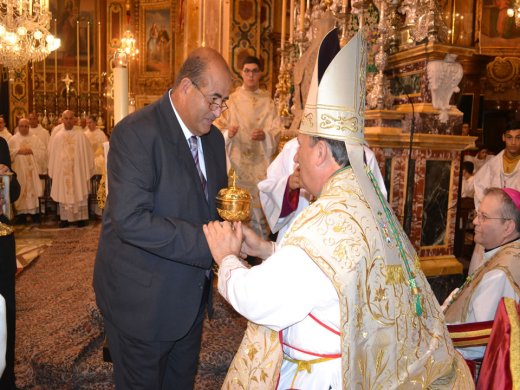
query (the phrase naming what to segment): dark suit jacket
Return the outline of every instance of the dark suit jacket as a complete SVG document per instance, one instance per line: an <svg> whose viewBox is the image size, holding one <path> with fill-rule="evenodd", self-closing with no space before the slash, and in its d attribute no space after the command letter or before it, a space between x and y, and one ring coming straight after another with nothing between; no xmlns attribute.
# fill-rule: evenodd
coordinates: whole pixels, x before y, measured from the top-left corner
<svg viewBox="0 0 520 390"><path fill-rule="evenodd" d="M4 138L0 137L0 164L3 164L7 166L11 169L11 162L9 149L7 141ZM11 179L10 188L10 202L13 203L17 200L20 194L20 186L15 172L13 172L13 176Z"/></svg>
<svg viewBox="0 0 520 390"><path fill-rule="evenodd" d="M14 241L14 235L0 237L0 293L5 297L7 305L11 305L13 311L14 309L14 278L17 270ZM8 145L4 138L0 137L0 164L6 165L11 169L11 163ZM10 184L10 199L11 203L17 200L20 194L20 186L15 175L14 171ZM0 213L0 222L5 223L9 223L9 219L4 215Z"/></svg>
<svg viewBox="0 0 520 390"><path fill-rule="evenodd" d="M218 218L215 202L218 191L227 185L225 150L223 136L216 127L212 127L210 133L201 137L206 169L209 203L205 197L196 168L185 137L172 109L168 92L162 98L118 123L111 136L108 158L108 197L103 218L103 226L94 271L94 286L97 303L104 316L127 335L146 340L177 340L186 334L196 318L200 305L207 272L211 267L212 259L201 225Z"/></svg>

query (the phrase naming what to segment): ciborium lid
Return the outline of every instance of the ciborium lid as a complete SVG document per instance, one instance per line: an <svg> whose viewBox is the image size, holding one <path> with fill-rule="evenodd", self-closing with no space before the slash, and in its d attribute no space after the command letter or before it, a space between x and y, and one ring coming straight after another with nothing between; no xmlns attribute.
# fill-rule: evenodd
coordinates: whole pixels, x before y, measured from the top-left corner
<svg viewBox="0 0 520 390"><path fill-rule="evenodd" d="M236 186L237 175L233 169L230 169L228 177L228 187L220 190L216 198L216 202L217 210L221 218L227 221L233 222L238 221L249 221L250 213L251 196L247 190L240 188Z"/></svg>

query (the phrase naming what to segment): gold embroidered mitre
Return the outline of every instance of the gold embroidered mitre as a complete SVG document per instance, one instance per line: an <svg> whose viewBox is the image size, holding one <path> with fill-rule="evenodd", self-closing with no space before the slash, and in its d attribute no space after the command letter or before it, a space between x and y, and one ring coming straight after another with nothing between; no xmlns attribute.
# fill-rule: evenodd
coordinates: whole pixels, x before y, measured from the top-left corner
<svg viewBox="0 0 520 390"><path fill-rule="evenodd" d="M358 32L348 43L344 48L340 50L337 30L335 29L329 32L322 41L318 55L299 131L304 134L345 141L349 143L362 145L364 141L365 77L366 73L366 45L362 31Z"/></svg>

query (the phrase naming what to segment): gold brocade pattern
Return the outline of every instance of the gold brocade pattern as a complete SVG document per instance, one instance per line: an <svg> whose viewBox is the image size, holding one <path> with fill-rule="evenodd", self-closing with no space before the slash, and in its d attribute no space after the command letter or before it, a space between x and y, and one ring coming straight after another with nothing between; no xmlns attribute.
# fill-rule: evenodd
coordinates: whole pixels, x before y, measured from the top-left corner
<svg viewBox="0 0 520 390"><path fill-rule="evenodd" d="M248 321L247 328L240 346L231 364L223 384L222 389L231 390L274 390L278 379L282 358L282 349L279 342L278 333L267 328Z"/></svg>
<svg viewBox="0 0 520 390"><path fill-rule="evenodd" d="M106 201L106 171L103 167L103 173L100 180L98 190L96 195L97 203L98 201L98 206L102 211L105 207Z"/></svg>
<svg viewBox="0 0 520 390"><path fill-rule="evenodd" d="M519 314L516 307L516 302L511 298L506 298L504 302L509 319L511 330L510 351L510 368L512 376L513 390L520 390L520 321Z"/></svg>
<svg viewBox="0 0 520 390"><path fill-rule="evenodd" d="M294 245L303 249L330 278L340 296L347 299L340 299L342 346L343 388L413 388L426 388L441 379L451 375L457 364L456 355L448 335L440 309L404 233L400 231L400 238L406 245L406 252L416 277L418 286L424 292L422 296L423 316L416 315L411 292L401 273L392 267L392 283L388 283L388 270L383 257L385 244L377 232L380 227L373 218L352 169L347 169L334 175L325 186L319 199L305 210L287 232L282 245ZM449 389L454 388L454 380L445 380L446 384L435 387ZM391 255L398 257L399 253L396 245L392 245Z"/></svg>
<svg viewBox="0 0 520 390"><path fill-rule="evenodd" d="M422 296L423 316L416 315L411 291L406 282L387 283L387 268L382 256L384 243L377 231L378 227L364 198L352 169L346 169L333 176L325 186L319 198L302 212L287 232L281 244L298 246L304 250L331 280L340 298L343 389L425 389L472 389L474 385L466 365L460 362L449 337L440 308L417 262L409 261L416 275L417 285L423 292ZM246 334L229 370L223 389L274 389L278 375L278 368L283 355L278 340L265 336L274 333L261 326L249 324ZM410 260L415 259L415 252L411 253L407 238L401 230L401 239L406 245ZM399 256L398 248L394 245L393 256Z"/></svg>
<svg viewBox="0 0 520 390"><path fill-rule="evenodd" d="M504 273L517 294L520 295L520 272L517 267L510 266L510 263L520 261L520 241L517 241L504 245L490 260L486 262L468 277L466 282L453 297L446 310L445 314L445 318L448 323L465 322L472 296L484 276L489 272L495 269L499 269Z"/></svg>
<svg viewBox="0 0 520 390"><path fill-rule="evenodd" d="M511 158L511 159L507 157L505 153L503 155L503 167L504 173L509 174L511 174L515 169L517 165L520 160L520 156L515 157Z"/></svg>

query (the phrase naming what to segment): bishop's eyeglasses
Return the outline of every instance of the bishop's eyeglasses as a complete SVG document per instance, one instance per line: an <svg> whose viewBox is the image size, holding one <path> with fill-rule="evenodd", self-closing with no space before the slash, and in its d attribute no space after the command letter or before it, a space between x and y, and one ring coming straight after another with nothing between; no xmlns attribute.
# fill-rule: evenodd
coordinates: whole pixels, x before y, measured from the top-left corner
<svg viewBox="0 0 520 390"><path fill-rule="evenodd" d="M204 94L198 85L192 80L190 80L193 85L201 94L207 102L209 104L209 108L211 111L215 111L219 109L221 113L228 109L228 107L226 103L222 101L219 103L217 102L218 98L214 97L211 98Z"/></svg>
<svg viewBox="0 0 520 390"><path fill-rule="evenodd" d="M511 218L499 217L490 217L480 212L476 212L475 217L480 223L484 223L489 220L511 220Z"/></svg>

